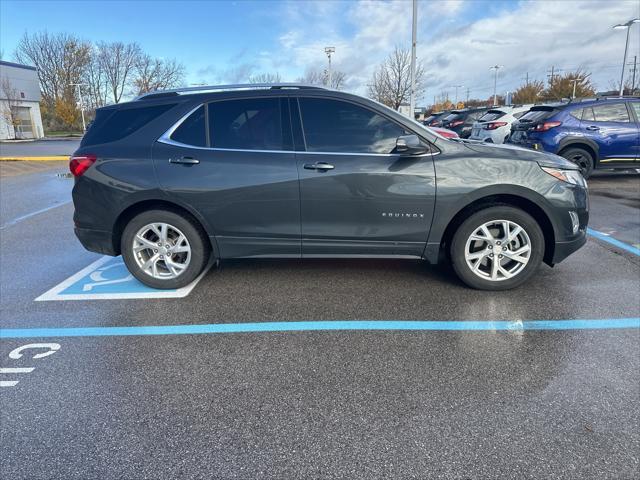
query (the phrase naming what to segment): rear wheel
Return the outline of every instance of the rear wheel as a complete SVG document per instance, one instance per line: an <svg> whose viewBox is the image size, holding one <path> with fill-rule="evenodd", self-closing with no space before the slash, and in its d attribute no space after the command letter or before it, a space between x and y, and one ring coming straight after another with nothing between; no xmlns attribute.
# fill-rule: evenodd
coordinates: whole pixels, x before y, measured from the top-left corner
<svg viewBox="0 0 640 480"><path fill-rule="evenodd" d="M171 289L180 288L189 284L202 272L209 259L209 244L203 231L191 220L175 212L166 210L151 210L137 215L126 225L121 240L121 250L125 264L131 273L143 283L151 287L161 289Z"/></svg>
<svg viewBox="0 0 640 480"><path fill-rule="evenodd" d="M508 206L497 206L484 209L473 214L462 223L454 235L450 251L453 267L460 279L470 287L485 290L507 290L518 286L527 281L535 272L541 263L544 253L544 235L535 219L522 210Z"/></svg>
<svg viewBox="0 0 640 480"><path fill-rule="evenodd" d="M582 174L585 179L589 177L593 171L594 167L594 159L592 154L588 151L582 148L576 147L571 147L561 152L561 156L579 166Z"/></svg>

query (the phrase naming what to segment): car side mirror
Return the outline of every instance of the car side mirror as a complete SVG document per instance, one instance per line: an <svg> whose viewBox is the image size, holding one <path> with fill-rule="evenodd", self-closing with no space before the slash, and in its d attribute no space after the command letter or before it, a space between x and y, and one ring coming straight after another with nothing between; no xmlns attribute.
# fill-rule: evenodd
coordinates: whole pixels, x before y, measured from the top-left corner
<svg viewBox="0 0 640 480"><path fill-rule="evenodd" d="M395 152L404 155L410 155L410 156L423 154L428 153L428 147L421 142L417 135L412 134L410 135L404 135L397 138L396 143L396 147Z"/></svg>

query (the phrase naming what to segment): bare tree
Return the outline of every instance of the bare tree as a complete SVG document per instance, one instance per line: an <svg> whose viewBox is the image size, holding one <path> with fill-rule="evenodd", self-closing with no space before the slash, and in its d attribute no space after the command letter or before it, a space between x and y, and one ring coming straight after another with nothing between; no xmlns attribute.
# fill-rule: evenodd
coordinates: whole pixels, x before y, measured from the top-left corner
<svg viewBox="0 0 640 480"><path fill-rule="evenodd" d="M154 58L147 54L140 54L135 66L134 77L133 83L138 94L146 93L151 91L167 89L180 86L184 80L184 66L175 60L166 61L158 58Z"/></svg>
<svg viewBox="0 0 640 480"><path fill-rule="evenodd" d="M368 87L370 97L388 106L397 110L402 103L408 103L410 99L411 87L410 69L411 63L411 54L410 50L406 50L396 47L383 63L374 71L373 77ZM416 66L415 81L416 79L416 94L421 93L424 89L422 85L424 74L423 66L419 62Z"/></svg>
<svg viewBox="0 0 640 480"><path fill-rule="evenodd" d="M108 100L109 92L109 87L107 77L105 72L102 68L99 59L99 51L94 47L91 52L91 59L87 66L83 83L87 85L86 91L87 93L88 106L90 110L96 109L106 105Z"/></svg>
<svg viewBox="0 0 640 480"><path fill-rule="evenodd" d="M346 75L344 72L337 70L332 70L331 82L329 82L328 70L319 70L312 68L308 68L303 77L298 78L298 82L313 85L320 85L331 88L338 89L342 88L346 80Z"/></svg>
<svg viewBox="0 0 640 480"><path fill-rule="evenodd" d="M262 83L268 84L273 83L279 83L282 81L279 73L260 73L262 74L253 75L249 77L249 83L255 84Z"/></svg>
<svg viewBox="0 0 640 480"><path fill-rule="evenodd" d="M56 101L62 98L73 97L73 87L69 84L80 83L81 79L90 60L90 44L79 39L73 35L65 33L50 34L45 31L31 35L25 33L19 42L15 54L16 60L21 63L36 66L38 74L43 101L48 106L52 108Z"/></svg>
<svg viewBox="0 0 640 480"><path fill-rule="evenodd" d="M17 128L20 124L17 107L18 107L22 104L19 91L15 88L8 77L2 77L0 84L0 90L2 90L2 94L0 96L2 99L2 115L7 125L7 133L10 135L9 125L13 131L13 139L17 138Z"/></svg>
<svg viewBox="0 0 640 480"><path fill-rule="evenodd" d="M136 66L139 60L141 54L141 50L138 44L134 43L126 44L122 42L115 42L109 43L101 42L97 44L98 54L98 62L106 77L107 84L114 103L119 103L126 90L130 87Z"/></svg>

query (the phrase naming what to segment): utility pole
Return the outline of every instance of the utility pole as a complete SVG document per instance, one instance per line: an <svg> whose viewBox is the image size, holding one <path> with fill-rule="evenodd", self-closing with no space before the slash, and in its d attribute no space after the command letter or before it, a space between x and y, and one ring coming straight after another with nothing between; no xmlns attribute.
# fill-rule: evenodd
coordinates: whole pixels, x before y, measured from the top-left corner
<svg viewBox="0 0 640 480"><path fill-rule="evenodd" d="M490 70L494 70L494 93L493 98L494 96L493 102L493 106L497 106L497 78L498 70L504 67L501 65L495 65L491 67L490 66Z"/></svg>
<svg viewBox="0 0 640 480"><path fill-rule="evenodd" d="M552 66L550 75L548 75L549 80L549 84L552 88L554 79L554 74L555 66Z"/></svg>
<svg viewBox="0 0 640 480"><path fill-rule="evenodd" d="M450 87L456 88L455 89L455 99L454 104L455 108L457 108L458 98L458 89L464 87L464 85L454 85Z"/></svg>
<svg viewBox="0 0 640 480"><path fill-rule="evenodd" d="M632 96L635 90L635 80L636 76L637 60L637 56L634 55L632 75L631 92Z"/></svg>
<svg viewBox="0 0 640 480"><path fill-rule="evenodd" d="M86 126L84 112L84 108L82 96L80 87L82 86L86 86L86 84L77 83L68 84L71 86L75 86L78 97L78 98L81 114L83 128L83 132L86 132Z"/></svg>
<svg viewBox="0 0 640 480"><path fill-rule="evenodd" d="M411 76L410 109L410 118L414 118L415 114L416 96L416 57L417 35L417 0L413 0L412 33L411 68L410 74Z"/></svg>
<svg viewBox="0 0 640 480"><path fill-rule="evenodd" d="M331 56L335 51L335 47L325 47L325 49L324 50L328 58L328 87L332 89L332 73Z"/></svg>
<svg viewBox="0 0 640 480"><path fill-rule="evenodd" d="M529 86L529 75L527 71L526 74L526 78L525 82L526 86Z"/></svg>
<svg viewBox="0 0 640 480"><path fill-rule="evenodd" d="M469 87L467 87L466 92L466 101L465 105L466 107L469 101L469 95L470 91Z"/></svg>

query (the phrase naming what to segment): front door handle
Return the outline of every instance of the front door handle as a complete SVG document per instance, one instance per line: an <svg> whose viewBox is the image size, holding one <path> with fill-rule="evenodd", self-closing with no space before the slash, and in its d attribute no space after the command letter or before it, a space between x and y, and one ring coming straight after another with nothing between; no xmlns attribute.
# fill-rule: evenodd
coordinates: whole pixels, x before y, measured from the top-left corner
<svg viewBox="0 0 640 480"><path fill-rule="evenodd" d="M596 131L600 129L598 126L595 126L591 125L593 126L588 126L587 125L586 130L592 131Z"/></svg>
<svg viewBox="0 0 640 480"><path fill-rule="evenodd" d="M317 162L319 163L310 164L306 164L304 165L304 169L313 170L325 171L334 169L335 167L332 165L325 162Z"/></svg>
<svg viewBox="0 0 640 480"><path fill-rule="evenodd" d="M198 164L201 162L197 159L192 157L184 156L186 157L177 158L173 158L169 159L169 163L176 164L182 164L191 165Z"/></svg>

